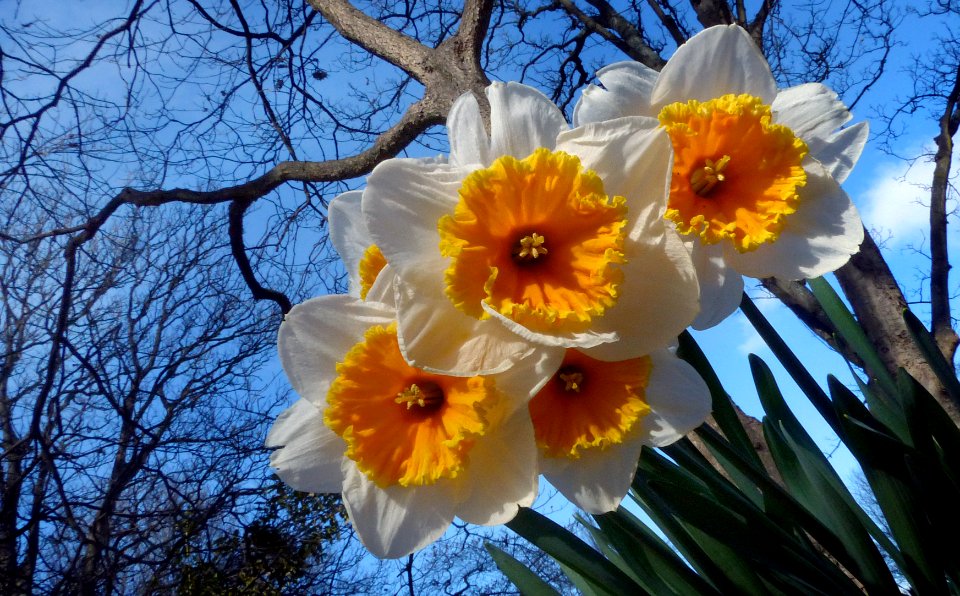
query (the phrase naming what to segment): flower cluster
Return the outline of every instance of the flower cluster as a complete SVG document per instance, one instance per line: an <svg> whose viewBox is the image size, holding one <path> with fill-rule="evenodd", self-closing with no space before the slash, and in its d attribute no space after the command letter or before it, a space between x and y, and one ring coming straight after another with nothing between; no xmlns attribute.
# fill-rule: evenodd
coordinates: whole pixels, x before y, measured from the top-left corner
<svg viewBox="0 0 960 596"><path fill-rule="evenodd" d="M693 369L669 349L682 329L711 327L735 310L743 287L742 275L798 279L820 275L841 266L858 247L863 233L856 211L839 185L859 156L867 129L861 125L838 130L851 116L834 94L820 84L777 90L769 69L750 37L736 26L707 29L679 48L660 74L634 63L613 64L597 73L602 87L588 87L575 110L573 129L553 102L530 87L508 82L488 87L489 121L485 123L476 97L467 93L456 102L448 116L449 160L393 159L380 164L368 178L366 189L339 195L329 206L331 238L350 274L350 295L320 296L292 308L279 329L279 352L283 368L301 400L279 417L267 439L276 473L296 490L340 493L361 541L378 557L401 557L438 539L456 516L473 524L503 524L535 499L541 474L576 505L593 514L615 509L629 489L642 445L667 446L704 421L710 411L709 391Z"/></svg>

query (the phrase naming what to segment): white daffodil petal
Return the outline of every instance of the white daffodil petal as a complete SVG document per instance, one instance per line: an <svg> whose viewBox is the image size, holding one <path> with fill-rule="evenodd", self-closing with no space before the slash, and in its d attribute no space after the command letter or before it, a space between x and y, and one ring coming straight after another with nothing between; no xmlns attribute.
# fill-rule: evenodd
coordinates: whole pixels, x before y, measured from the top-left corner
<svg viewBox="0 0 960 596"><path fill-rule="evenodd" d="M490 144L489 135L485 127L478 101L471 91L460 96L453 104L447 118L447 124L451 164L462 167L488 165L492 160L490 156Z"/></svg>
<svg viewBox="0 0 960 596"><path fill-rule="evenodd" d="M869 126L867 122L861 122L842 130L830 136L825 147L817 152L814 156L826 169L838 183L843 183L849 175L860 156L866 144L869 134Z"/></svg>
<svg viewBox="0 0 960 596"><path fill-rule="evenodd" d="M631 223L646 216L642 214L653 208L652 217L662 218L666 205L665 198L669 183L672 164L672 148L670 140L655 118L629 117L598 123L588 124L561 134L557 141L557 149L576 155L580 158L584 168L596 172L603 182L605 193L609 196L625 196L628 201L628 217Z"/></svg>
<svg viewBox="0 0 960 596"><path fill-rule="evenodd" d="M772 277L788 280L796 280L817 277L837 269L847 262L851 256L858 251L864 232L858 212L848 196L822 166L813 160L803 162L808 174L807 184L800 189L800 198L797 211L787 217L785 226L776 240L762 245L753 252L740 253L725 245L725 257L728 263L742 274L757 278Z"/></svg>
<svg viewBox="0 0 960 596"><path fill-rule="evenodd" d="M345 442L324 425L322 412L314 405L305 399L300 399L292 406L280 414L270 430L265 443L266 447L281 447L270 455L270 464L283 481L298 491L318 493L340 493L342 489L341 461L346 450Z"/></svg>
<svg viewBox="0 0 960 596"><path fill-rule="evenodd" d="M615 510L626 494L634 477L643 444L641 435L634 435L625 442L603 449L589 449L582 452L581 457L575 460L545 457L541 458L542 472L545 478L569 500L585 511L592 514L601 514Z"/></svg>
<svg viewBox="0 0 960 596"><path fill-rule="evenodd" d="M481 525L494 525L506 523L515 517L519 507L532 505L537 496L538 486L537 450L531 421L525 405L514 410L505 421L498 421L493 431L476 444L470 455L469 477L465 479L468 497L457 506L456 515L466 522ZM516 397L508 394L507 399Z"/></svg>
<svg viewBox="0 0 960 596"><path fill-rule="evenodd" d="M616 342L619 338L618 334L614 331L602 332L591 331L583 332L560 332L549 334L540 333L529 329L502 314L489 304L484 302L481 307L494 320L499 322L503 327L524 340L548 347L578 348L583 349L591 348L606 343Z"/></svg>
<svg viewBox="0 0 960 596"><path fill-rule="evenodd" d="M591 85L585 88L574 110L573 118L574 126L613 119L625 116L657 116L651 112L649 101L653 87L658 76L658 72L638 62L632 61L625 61L612 64L598 71L597 76L603 87Z"/></svg>
<svg viewBox="0 0 960 596"><path fill-rule="evenodd" d="M392 309L396 309L395 298L395 286L397 275L391 266L388 263L380 272L367 294L365 300L369 302L378 302L387 306Z"/></svg>
<svg viewBox="0 0 960 596"><path fill-rule="evenodd" d="M336 364L361 337L368 327L375 324L388 324L394 317L392 311L384 305L361 301L348 295L328 295L317 297L297 305L285 316L278 333L278 348L281 364L292 386L299 396L321 408L325 406L329 385L336 376Z"/></svg>
<svg viewBox="0 0 960 596"><path fill-rule="evenodd" d="M553 102L536 89L517 83L494 83L486 89L491 109L491 132L490 156L493 160L506 154L522 160L541 147L554 148L558 134L568 128L564 115Z"/></svg>
<svg viewBox="0 0 960 596"><path fill-rule="evenodd" d="M441 267L439 276L429 268L423 271L414 271L398 280L396 287L396 301L400 347L405 358L411 365L428 371L457 376L470 376L502 372L529 353L534 348L493 319L480 320L469 316L457 309L445 296Z"/></svg>
<svg viewBox="0 0 960 596"><path fill-rule="evenodd" d="M677 357L668 350L658 350L650 354L652 364L650 380L646 389L646 400L652 411L641 420L643 434L645 443L658 447L669 445L682 437L704 422L712 410L711 396L705 383L691 365Z"/></svg>
<svg viewBox="0 0 960 596"><path fill-rule="evenodd" d="M700 286L700 304L701 310L691 325L695 329L701 330L710 328L720 323L737 309L741 301L744 285L743 276L727 264L724 258L722 246L717 244L707 245L697 242L685 243L690 249Z"/></svg>
<svg viewBox="0 0 960 596"><path fill-rule="evenodd" d="M848 109L832 90L820 83L809 83L781 90L772 105L775 122L789 127L794 134L806 142L811 156L822 164L839 183L843 182L859 158L868 137L869 127L865 121L843 130L838 130L852 118Z"/></svg>
<svg viewBox="0 0 960 596"><path fill-rule="evenodd" d="M597 346L585 351L593 358L609 361L622 360L642 356L669 344L695 317L699 310L699 287L690 256L677 234L671 229L664 229L660 246L634 244L627 253L627 262L623 265L624 279L617 304L607 311L598 325L599 329L618 329L620 336L619 342Z"/></svg>
<svg viewBox="0 0 960 596"><path fill-rule="evenodd" d="M497 375L496 381L498 389L507 395L511 396L518 408L524 406L549 380L561 365L566 351L564 348L547 348L536 345L531 352L514 366Z"/></svg>
<svg viewBox="0 0 960 596"><path fill-rule="evenodd" d="M817 153L829 136L853 117L834 91L819 83L808 83L780 90L772 105L775 122L790 128L796 136L807 142L812 156L817 159Z"/></svg>
<svg viewBox="0 0 960 596"><path fill-rule="evenodd" d="M334 198L330 203L328 209L330 240L343 261L348 274L350 291L351 295L359 296L360 292L359 264L366 250L372 242L366 229L361 210L362 191L349 191Z"/></svg>
<svg viewBox="0 0 960 596"><path fill-rule="evenodd" d="M776 84L767 62L748 33L737 25L711 27L702 31L680 46L664 67L654 87L650 101L655 112L665 105L679 101L685 102L692 99L706 101L728 94L748 94L761 98L764 103L771 104L777 94Z"/></svg>
<svg viewBox="0 0 960 596"><path fill-rule="evenodd" d="M397 558L405 556L435 541L446 531L454 517L454 499L448 483L412 488L396 486L380 489L360 472L352 461L345 459L343 463L343 501L350 519L362 543L371 553L380 558Z"/></svg>
<svg viewBox="0 0 960 596"><path fill-rule="evenodd" d="M441 216L452 212L456 204L463 171L447 164L409 159L392 159L381 163L370 175L363 199L362 208L369 234L401 278L410 271L422 268L424 259L439 255L439 235L437 223Z"/></svg>

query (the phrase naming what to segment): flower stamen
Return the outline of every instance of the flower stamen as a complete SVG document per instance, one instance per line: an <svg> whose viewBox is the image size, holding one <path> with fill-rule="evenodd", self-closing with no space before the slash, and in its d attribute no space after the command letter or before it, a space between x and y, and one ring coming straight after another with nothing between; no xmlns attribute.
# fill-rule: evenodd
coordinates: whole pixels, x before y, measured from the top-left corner
<svg viewBox="0 0 960 596"><path fill-rule="evenodd" d="M434 411L440 407L444 402L444 396L442 388L435 383L428 381L424 381L419 384L412 383L402 391L398 393L394 401L398 404L405 404L407 411L417 406L420 411L425 413Z"/></svg>
<svg viewBox="0 0 960 596"><path fill-rule="evenodd" d="M695 169L690 178L691 189L698 195L702 197L708 196L719 183L725 181L725 176L723 172L729 163L731 159L729 155L724 155L718 160L706 159L704 165L699 168Z"/></svg>
<svg viewBox="0 0 960 596"><path fill-rule="evenodd" d="M568 366L561 368L558 372L557 379L561 384L565 393L580 393L584 383L584 374L577 367Z"/></svg>
<svg viewBox="0 0 960 596"><path fill-rule="evenodd" d="M513 250L512 254L514 261L520 264L529 264L537 261L539 257L544 256L549 252L545 244L545 237L535 232L531 234L526 235L519 239Z"/></svg>

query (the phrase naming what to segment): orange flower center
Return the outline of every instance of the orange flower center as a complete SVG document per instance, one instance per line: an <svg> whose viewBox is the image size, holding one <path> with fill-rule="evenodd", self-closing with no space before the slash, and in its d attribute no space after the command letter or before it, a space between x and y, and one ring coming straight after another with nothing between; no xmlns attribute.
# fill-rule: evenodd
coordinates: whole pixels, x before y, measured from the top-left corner
<svg viewBox="0 0 960 596"><path fill-rule="evenodd" d="M795 212L799 200L798 189L806 184L806 174L801 164L808 151L806 144L787 127L772 123L771 108L756 97L744 94L723 96L706 102L692 101L671 104L660 110L659 119L671 138L674 149L674 163L671 190L666 217L674 221L679 232L698 235L704 243L714 243L729 239L739 252L753 251L762 244L776 240L786 217Z"/></svg>
<svg viewBox="0 0 960 596"><path fill-rule="evenodd" d="M579 351L570 349L566 352L563 363L556 373L528 404L538 445L548 457L578 458L583 449L604 448L624 441L650 409L644 399L652 364L648 356L623 361L607 362L594 359Z"/></svg>
<svg viewBox="0 0 960 596"><path fill-rule="evenodd" d="M324 423L347 442L346 456L355 461L361 471L382 488L393 485L412 486L431 484L443 478L455 478L468 463L468 455L476 439L485 434L488 427L487 414L504 403L491 377L454 377L432 374L409 366L400 354L395 323L387 327L373 326L365 334L363 340L354 346L337 366L337 376L328 392Z"/></svg>
<svg viewBox="0 0 960 596"><path fill-rule="evenodd" d="M618 265L623 262L624 227L626 223L626 206L624 197L608 197L597 174L583 170L578 157L541 148L521 161L509 156L500 157L488 168L472 172L463 182L455 212L438 220L441 253L452 259L445 275L447 297L462 311L477 318L487 318L483 303L535 332L575 332L587 329L591 320L615 304L622 275Z"/></svg>

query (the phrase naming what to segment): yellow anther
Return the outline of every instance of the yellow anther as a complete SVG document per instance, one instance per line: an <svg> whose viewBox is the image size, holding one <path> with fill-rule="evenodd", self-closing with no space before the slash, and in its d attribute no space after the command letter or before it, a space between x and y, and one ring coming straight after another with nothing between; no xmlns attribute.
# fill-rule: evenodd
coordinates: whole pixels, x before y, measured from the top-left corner
<svg viewBox="0 0 960 596"><path fill-rule="evenodd" d="M405 389L398 393L394 401L398 404L405 404L408 411L416 406L422 409L435 409L443 403L444 398L442 389L434 383L430 382L425 382L420 385L412 383Z"/></svg>
<svg viewBox="0 0 960 596"><path fill-rule="evenodd" d="M545 241L545 237L535 232L521 238L518 242L514 249L514 258L519 261L524 262L531 262L548 253L547 249L544 245Z"/></svg>
<svg viewBox="0 0 960 596"><path fill-rule="evenodd" d="M693 190L696 194L702 197L708 196L718 183L724 181L725 177L723 172L729 163L731 159L729 155L724 155L718 160L706 159L704 165L694 170L690 178L690 183Z"/></svg>
<svg viewBox="0 0 960 596"><path fill-rule="evenodd" d="M559 379L565 383L564 390L567 392L573 392L580 393L584 380L584 376L581 372L575 371L563 373L563 372L559 373Z"/></svg>

